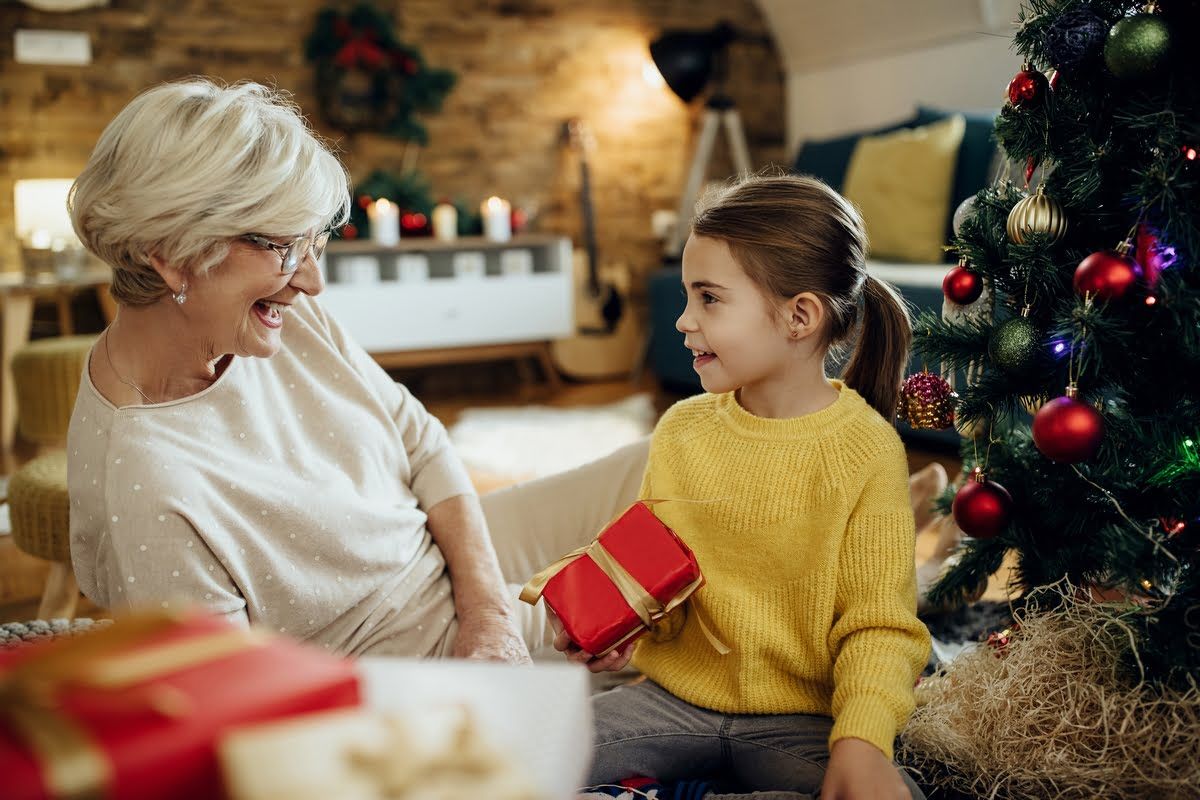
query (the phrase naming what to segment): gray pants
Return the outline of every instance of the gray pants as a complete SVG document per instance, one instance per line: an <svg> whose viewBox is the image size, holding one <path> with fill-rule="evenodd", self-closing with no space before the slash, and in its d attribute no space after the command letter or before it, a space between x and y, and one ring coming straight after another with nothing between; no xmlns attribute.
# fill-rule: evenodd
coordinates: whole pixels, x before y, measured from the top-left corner
<svg viewBox="0 0 1200 800"><path fill-rule="evenodd" d="M725 714L693 706L677 698L653 682L645 681L596 696L593 700L596 739L589 785L611 784L636 774L651 777L663 782L718 776L724 782L732 782L749 794L709 795L706 800L729 797L758 797L762 800L795 800L818 797L829 755L827 741L833 723L829 717L813 715L755 715ZM924 795L907 774L900 771L915 800L924 800Z"/></svg>

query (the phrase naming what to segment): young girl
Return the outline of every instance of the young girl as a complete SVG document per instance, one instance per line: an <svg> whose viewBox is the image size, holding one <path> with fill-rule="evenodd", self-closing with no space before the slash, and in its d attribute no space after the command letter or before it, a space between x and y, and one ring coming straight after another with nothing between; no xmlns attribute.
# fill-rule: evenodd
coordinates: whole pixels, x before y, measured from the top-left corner
<svg viewBox="0 0 1200 800"><path fill-rule="evenodd" d="M677 403L665 413L654 433L640 497L709 501L659 504L654 512L692 547L708 582L692 599L680 633L666 642L646 637L601 659L591 659L560 634L555 645L594 671L621 668L631 659L649 680L597 696L594 707L597 738L591 784L610 784L635 774L666 781L715 776L732 791L766 792L759 797L840 800L922 797L920 790L892 764L892 742L914 707L913 685L928 657L930 635L916 616L913 513L909 505L906 454L892 423L911 338L909 318L894 290L866 273L864 222L850 203L816 179L789 176L748 178L709 199L699 209L682 259L687 305L677 323L706 393ZM841 381L827 379L823 369L829 349L858 329L858 344ZM698 615L733 652L723 656L712 649L695 620Z"/></svg>

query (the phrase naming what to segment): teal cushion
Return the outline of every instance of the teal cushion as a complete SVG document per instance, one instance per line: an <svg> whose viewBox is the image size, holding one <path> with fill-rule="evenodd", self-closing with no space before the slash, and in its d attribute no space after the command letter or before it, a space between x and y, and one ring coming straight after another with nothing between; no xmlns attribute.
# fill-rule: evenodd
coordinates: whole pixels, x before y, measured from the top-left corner
<svg viewBox="0 0 1200 800"><path fill-rule="evenodd" d="M922 106L918 108L915 125L926 125L954 114L963 114L966 125L956 167L950 207L951 219L953 213L964 200L975 195L978 191L987 186L997 150L997 145L994 135L995 112L966 112ZM953 234L948 220L947 237Z"/></svg>
<svg viewBox="0 0 1200 800"><path fill-rule="evenodd" d="M820 179L838 191L842 191L846 170L856 144L862 136L886 133L918 124L916 117L874 130L864 131L830 139L804 142L797 154L793 169L796 173L807 174Z"/></svg>

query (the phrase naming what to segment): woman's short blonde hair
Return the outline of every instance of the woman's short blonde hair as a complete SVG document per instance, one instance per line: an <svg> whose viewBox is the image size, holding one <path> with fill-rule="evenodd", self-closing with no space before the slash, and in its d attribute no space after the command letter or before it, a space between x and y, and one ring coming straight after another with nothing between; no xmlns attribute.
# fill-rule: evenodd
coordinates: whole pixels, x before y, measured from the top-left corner
<svg viewBox="0 0 1200 800"><path fill-rule="evenodd" d="M84 170L71 189L69 205L74 227L84 246L114 269L111 293L120 304L143 305L153 303L170 290L151 265L152 254L193 274L202 274L226 258L232 238L247 233L284 237L343 224L349 213L349 178L343 166L311 129L288 94L249 81L224 87L204 77L155 86L134 98L104 130Z"/></svg>

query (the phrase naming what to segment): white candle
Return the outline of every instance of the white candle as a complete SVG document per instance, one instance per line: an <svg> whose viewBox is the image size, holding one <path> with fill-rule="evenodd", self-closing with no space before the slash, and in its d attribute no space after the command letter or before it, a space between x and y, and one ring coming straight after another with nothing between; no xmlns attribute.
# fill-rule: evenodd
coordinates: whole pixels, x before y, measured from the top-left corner
<svg viewBox="0 0 1200 800"><path fill-rule="evenodd" d="M384 246L394 246L400 241L399 207L385 198L380 198L367 208L370 224L371 240L377 244Z"/></svg>
<svg viewBox="0 0 1200 800"><path fill-rule="evenodd" d="M454 241L457 237L457 209L449 203L440 203L433 209L432 216L433 233L437 240L446 241Z"/></svg>
<svg viewBox="0 0 1200 800"><path fill-rule="evenodd" d="M482 204L481 211L483 219L484 234L486 238L495 241L504 242L510 240L512 235L511 222L511 206L509 202L494 196L489 198Z"/></svg>

